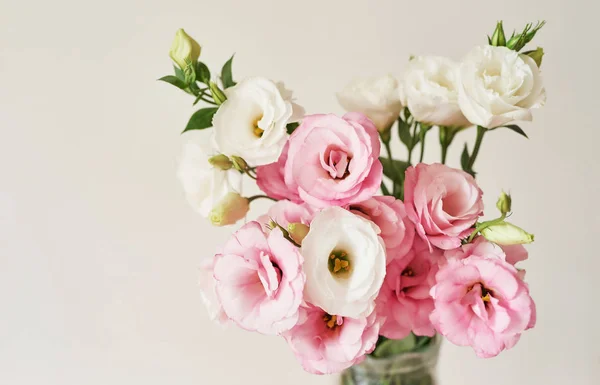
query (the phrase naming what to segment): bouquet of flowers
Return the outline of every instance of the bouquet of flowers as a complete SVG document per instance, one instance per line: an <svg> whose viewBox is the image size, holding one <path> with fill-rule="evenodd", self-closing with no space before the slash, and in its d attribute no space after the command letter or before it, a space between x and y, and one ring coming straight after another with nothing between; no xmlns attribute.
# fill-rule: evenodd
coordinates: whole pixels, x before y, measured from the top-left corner
<svg viewBox="0 0 600 385"><path fill-rule="evenodd" d="M401 79L390 76L356 80L336 95L346 114L306 114L283 85L262 77L252 77L236 82L232 75L232 58L225 63L218 77L200 60L201 46L182 30L178 31L170 52L176 74L161 78L206 105L193 114L183 132L213 128L210 140L185 144L179 175L190 205L217 226L231 225L245 219L251 203L259 198L275 201L265 214L242 225L213 257L202 260L201 291L211 317L219 323L231 323L249 331L283 337L304 369L315 374L337 373L369 359L423 350L441 335L454 344L471 347L479 357L493 357L515 345L524 331L535 326L536 311L523 270L516 265L529 256L523 245L532 242L534 236L507 220L511 212L511 195L502 192L497 202L498 214L482 221L484 206L474 167L484 136L501 128L526 136L515 121L532 119L532 110L545 104L545 93L540 72L543 48L521 52L545 23L531 24L507 37L500 21L485 45L475 47L459 62L436 56L411 57ZM447 151L457 133L476 126L476 143L471 150L465 143L460 162L462 170L445 165ZM434 127L441 147L440 163L423 164L424 147ZM265 195L243 196L241 188L244 175L254 180ZM391 152L392 131L407 149L405 160L395 159Z"/></svg>

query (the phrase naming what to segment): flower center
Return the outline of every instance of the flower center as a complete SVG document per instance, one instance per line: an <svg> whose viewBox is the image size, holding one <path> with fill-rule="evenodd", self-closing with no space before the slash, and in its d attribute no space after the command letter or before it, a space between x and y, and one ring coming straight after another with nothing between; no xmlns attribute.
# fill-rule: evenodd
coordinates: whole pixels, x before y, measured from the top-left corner
<svg viewBox="0 0 600 385"><path fill-rule="evenodd" d="M406 276L411 277L415 274L411 267L407 267L401 274L402 276Z"/></svg>
<svg viewBox="0 0 600 385"><path fill-rule="evenodd" d="M481 291L481 298L483 302L487 304L491 301L492 293L493 295L493 290L487 288L481 283L477 283L470 287L467 291L472 291L475 286L479 286Z"/></svg>
<svg viewBox="0 0 600 385"><path fill-rule="evenodd" d="M352 159L352 156L343 149L334 146L330 146L325 150L320 159L323 169L328 172L332 179L345 179L349 174L349 166Z"/></svg>
<svg viewBox="0 0 600 385"><path fill-rule="evenodd" d="M351 262L350 258L346 252L341 250L333 250L329 256L328 265L329 270L334 277L345 278L349 276L351 269Z"/></svg>
<svg viewBox="0 0 600 385"><path fill-rule="evenodd" d="M261 119L262 121L263 116L261 114L260 116L256 118L253 124L253 131L254 135L258 138L261 138L264 132L264 130L259 127L258 124Z"/></svg>
<svg viewBox="0 0 600 385"><path fill-rule="evenodd" d="M332 330L336 330L340 325L341 327L342 320L340 316L339 320L336 315L331 315L327 313L323 315L323 320L328 328Z"/></svg>

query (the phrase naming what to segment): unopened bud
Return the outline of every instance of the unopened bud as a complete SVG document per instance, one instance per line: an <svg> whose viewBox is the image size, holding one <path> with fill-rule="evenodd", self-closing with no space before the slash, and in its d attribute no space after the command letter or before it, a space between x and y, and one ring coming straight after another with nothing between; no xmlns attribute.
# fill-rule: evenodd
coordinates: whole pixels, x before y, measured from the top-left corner
<svg viewBox="0 0 600 385"><path fill-rule="evenodd" d="M534 235L527 232L519 227L507 222L501 222L498 224L490 226L482 230L481 233L487 240L500 245L505 245L526 244L534 241Z"/></svg>
<svg viewBox="0 0 600 385"><path fill-rule="evenodd" d="M496 206L498 209L502 214L506 214L510 212L511 210L512 199L511 196L503 191L497 201Z"/></svg>
<svg viewBox="0 0 600 385"><path fill-rule="evenodd" d="M195 65L201 53L201 46L182 29L179 29L176 33L175 39L173 41L169 54L171 58L181 69L185 71L187 67Z"/></svg>
<svg viewBox="0 0 600 385"><path fill-rule="evenodd" d="M235 192L228 192L221 200L211 211L209 215L209 218L213 225L218 226L222 226L234 224L239 220L244 218L249 210L249 203L248 199Z"/></svg>
<svg viewBox="0 0 600 385"><path fill-rule="evenodd" d="M497 24L496 28L491 38L490 42L492 46L506 46L506 40L503 28L502 21L498 21Z"/></svg>
<svg viewBox="0 0 600 385"><path fill-rule="evenodd" d="M226 155L222 154L218 154L208 159L209 163L215 167L216 167L222 170L228 170L232 168L233 167L233 163Z"/></svg>
<svg viewBox="0 0 600 385"><path fill-rule="evenodd" d="M248 165L246 161L243 158L235 156L231 156L231 159L233 163L233 167L237 170L241 172L243 172L248 169Z"/></svg>
<svg viewBox="0 0 600 385"><path fill-rule="evenodd" d="M309 230L309 226L306 225L301 223L290 223L287 228L289 235L292 239L295 242L300 245L307 234L308 234Z"/></svg>

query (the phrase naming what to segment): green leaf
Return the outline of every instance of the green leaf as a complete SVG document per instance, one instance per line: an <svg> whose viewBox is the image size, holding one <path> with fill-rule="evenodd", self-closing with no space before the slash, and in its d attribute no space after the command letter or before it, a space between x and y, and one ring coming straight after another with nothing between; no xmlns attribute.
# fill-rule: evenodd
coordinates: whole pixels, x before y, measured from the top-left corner
<svg viewBox="0 0 600 385"><path fill-rule="evenodd" d="M287 133L291 135L299 125L299 123L297 122L290 122L292 123L288 123L286 127L287 129Z"/></svg>
<svg viewBox="0 0 600 385"><path fill-rule="evenodd" d="M184 80L181 79L176 76L171 75L167 75L157 80L161 81L166 82L175 86L180 89L184 90L188 87L187 86Z"/></svg>
<svg viewBox="0 0 600 385"><path fill-rule="evenodd" d="M211 107L209 108L204 108L197 111L192 115L185 129L182 133L187 131L194 130L199 130L207 128L212 126L212 120L214 115L218 109L217 107Z"/></svg>
<svg viewBox="0 0 600 385"><path fill-rule="evenodd" d="M232 63L235 53L224 65L222 68L221 74L221 78L223 85L225 89L235 85L237 84L233 81L232 70Z"/></svg>
<svg viewBox="0 0 600 385"><path fill-rule="evenodd" d="M183 81L185 81L185 76L182 70L178 67L174 65L173 68L174 68L175 76Z"/></svg>
<svg viewBox="0 0 600 385"><path fill-rule="evenodd" d="M470 157L467 144L465 142L465 145L462 153L460 158L461 166L463 170L468 172L468 165L470 158Z"/></svg>
<svg viewBox="0 0 600 385"><path fill-rule="evenodd" d="M408 162L397 160L393 160L393 169L392 164L389 159L384 157L379 157L380 160L383 166L383 171L384 175L391 179L393 181L399 184L403 184L404 176L405 171L409 166ZM396 172L400 174L397 175L402 179L397 181Z"/></svg>
<svg viewBox="0 0 600 385"><path fill-rule="evenodd" d="M410 130L411 126L402 120L398 118L398 131L401 142L409 149L414 145L412 144L413 140Z"/></svg>
<svg viewBox="0 0 600 385"><path fill-rule="evenodd" d="M503 126L525 137L525 138L529 138L528 137L524 131L517 125L505 125L507 126Z"/></svg>
<svg viewBox="0 0 600 385"><path fill-rule="evenodd" d="M415 335L411 333L403 339L399 340L394 340L390 339L386 340L379 344L375 350L373 355L377 358L382 358L389 357L413 350L416 345L416 339Z"/></svg>
<svg viewBox="0 0 600 385"><path fill-rule="evenodd" d="M201 62L197 62L196 67L196 78L201 82L205 84L208 84L210 80L211 76L211 74L209 69L205 64Z"/></svg>

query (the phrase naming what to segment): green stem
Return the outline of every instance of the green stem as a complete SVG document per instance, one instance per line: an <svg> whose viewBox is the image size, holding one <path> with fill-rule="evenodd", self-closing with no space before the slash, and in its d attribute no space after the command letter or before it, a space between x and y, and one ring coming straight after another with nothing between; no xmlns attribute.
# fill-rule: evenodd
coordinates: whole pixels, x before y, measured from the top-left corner
<svg viewBox="0 0 600 385"><path fill-rule="evenodd" d="M389 141L384 141L384 146L388 155L388 158L390 163L390 167L394 176L392 180L393 184L393 195L395 196L397 192L397 185L396 181L398 178L398 171L395 166Z"/></svg>
<svg viewBox="0 0 600 385"><path fill-rule="evenodd" d="M443 144L441 148L441 162L442 164L446 164L447 152L448 146L444 144Z"/></svg>
<svg viewBox="0 0 600 385"><path fill-rule="evenodd" d="M483 230L491 226L501 222L505 220L506 218L506 214L502 214L499 218L492 220L480 223L479 223L471 234L468 239L468 243L470 243L476 236L479 233Z"/></svg>
<svg viewBox="0 0 600 385"><path fill-rule="evenodd" d="M413 150L416 145L415 139L417 136L417 132L418 123L414 122L412 128L413 128L412 136L411 134L412 141L411 145L408 150L408 161L409 165L412 165L412 154Z"/></svg>
<svg viewBox="0 0 600 385"><path fill-rule="evenodd" d="M266 195L255 195L250 197L249 196L248 201L249 203L257 199L268 199L272 201L277 201L277 200L273 198Z"/></svg>
<svg viewBox="0 0 600 385"><path fill-rule="evenodd" d="M468 169L472 171L473 170L473 166L475 162L479 152L483 138L483 137L487 130L486 128L479 126L477 126L477 133L475 145L468 164Z"/></svg>
<svg viewBox="0 0 600 385"><path fill-rule="evenodd" d="M425 141L426 135L428 131L430 128L430 126L420 124L420 130L419 134L421 143L421 150L420 154L419 163L423 162L425 146Z"/></svg>

